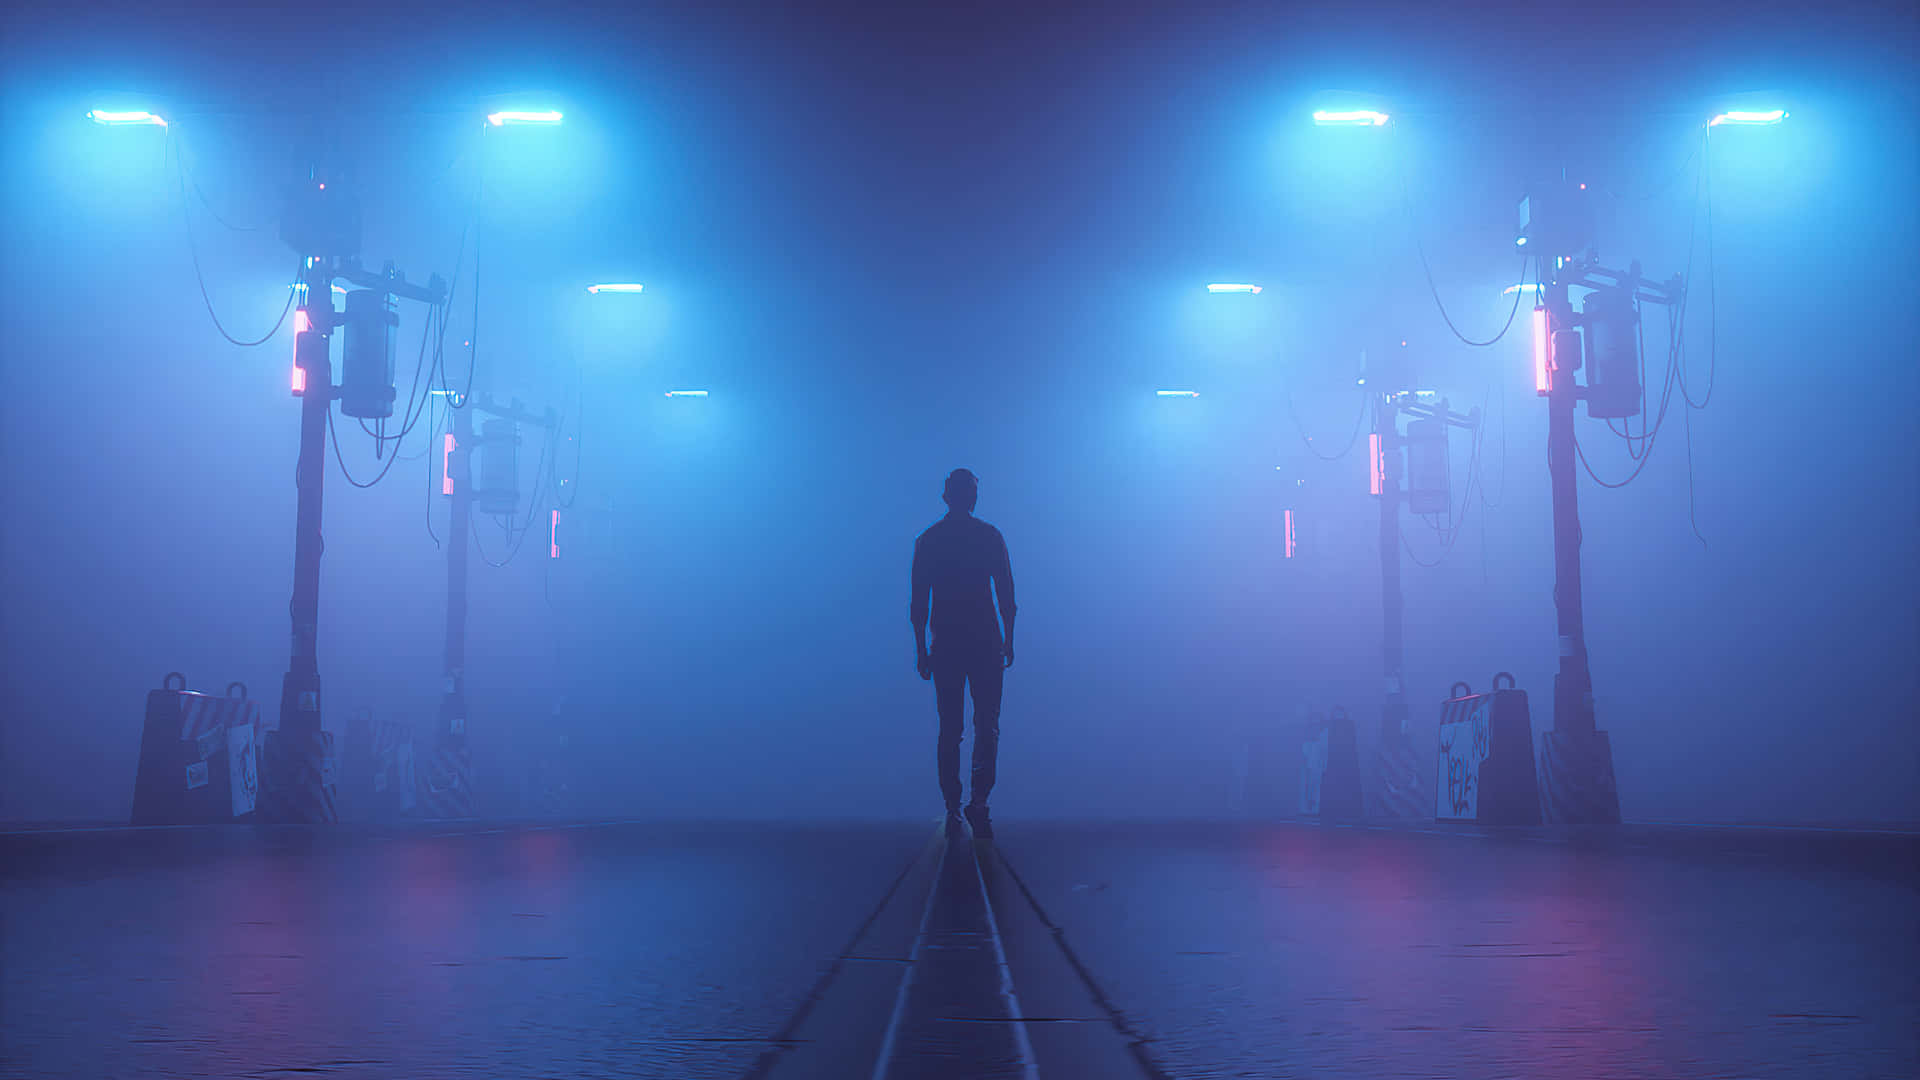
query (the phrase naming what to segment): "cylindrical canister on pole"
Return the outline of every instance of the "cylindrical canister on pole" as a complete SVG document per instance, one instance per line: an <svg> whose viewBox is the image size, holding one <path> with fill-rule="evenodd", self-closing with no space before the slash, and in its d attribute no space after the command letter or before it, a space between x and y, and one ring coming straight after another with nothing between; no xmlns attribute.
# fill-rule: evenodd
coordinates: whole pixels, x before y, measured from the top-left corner
<svg viewBox="0 0 1920 1080"><path fill-rule="evenodd" d="M1603 419L1631 417L1641 411L1641 388L1637 339L1637 314L1631 296L1621 290L1605 289L1589 294L1585 300L1582 315L1587 341L1587 408L1590 416Z"/></svg>
<svg viewBox="0 0 1920 1080"><path fill-rule="evenodd" d="M345 328L340 393L341 410L344 415L365 419L378 419L392 416L395 399L395 347L398 316L390 296L369 288L348 293L345 300Z"/></svg>
<svg viewBox="0 0 1920 1080"><path fill-rule="evenodd" d="M519 464L518 460L519 438L516 423L510 419L496 418L485 421L475 452L476 456L475 509L482 513L499 514L512 514L516 512L519 500Z"/></svg>
<svg viewBox="0 0 1920 1080"><path fill-rule="evenodd" d="M1451 505L1447 428L1446 421L1439 419L1421 419L1409 422L1407 436L1408 474L1408 507L1414 514L1443 514L1449 512Z"/></svg>

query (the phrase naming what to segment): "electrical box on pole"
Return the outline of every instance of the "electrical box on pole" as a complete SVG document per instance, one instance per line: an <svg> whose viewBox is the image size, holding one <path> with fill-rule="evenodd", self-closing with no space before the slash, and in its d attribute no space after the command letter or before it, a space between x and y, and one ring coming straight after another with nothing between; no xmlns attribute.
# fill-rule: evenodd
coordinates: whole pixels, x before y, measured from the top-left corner
<svg viewBox="0 0 1920 1080"><path fill-rule="evenodd" d="M1410 420L1407 429L1407 506L1414 515L1445 514L1451 512L1450 466L1446 420L1438 418Z"/></svg>
<svg viewBox="0 0 1920 1080"><path fill-rule="evenodd" d="M342 371L339 393L342 414L361 419L380 419L392 416L396 398L395 369L398 317L391 295L371 289L350 291L345 298L344 339Z"/></svg>
<svg viewBox="0 0 1920 1080"><path fill-rule="evenodd" d="M1600 419L1619 419L1634 416L1642 410L1642 393L1638 339L1638 314L1633 296L1621 289L1609 288L1591 292L1585 297L1580 318L1586 339L1587 387L1586 399L1588 415Z"/></svg>
<svg viewBox="0 0 1920 1080"><path fill-rule="evenodd" d="M477 458L475 467L476 485L474 492L475 508L482 513L510 515L517 511L519 500L519 451L520 437L516 421L504 417L485 420L475 445Z"/></svg>

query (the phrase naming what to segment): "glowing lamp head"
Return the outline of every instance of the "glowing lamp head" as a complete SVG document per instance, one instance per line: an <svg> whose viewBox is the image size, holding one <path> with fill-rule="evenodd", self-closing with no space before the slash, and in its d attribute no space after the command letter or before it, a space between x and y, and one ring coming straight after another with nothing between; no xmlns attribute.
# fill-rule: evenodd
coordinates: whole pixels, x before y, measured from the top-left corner
<svg viewBox="0 0 1920 1080"><path fill-rule="evenodd" d="M167 122L159 115L146 111L125 111L91 110L87 113L87 118L98 124L106 126L154 126L167 127Z"/></svg>
<svg viewBox="0 0 1920 1080"><path fill-rule="evenodd" d="M1236 283L1212 283L1207 285L1207 289L1210 294L1245 294L1256 295L1262 292L1262 287L1254 284Z"/></svg>
<svg viewBox="0 0 1920 1080"><path fill-rule="evenodd" d="M1372 110L1359 109L1357 110L1316 110L1313 114L1314 123L1319 126L1364 127L1377 127L1387 125L1389 118L1387 114Z"/></svg>
<svg viewBox="0 0 1920 1080"><path fill-rule="evenodd" d="M1764 111L1745 111L1737 110L1720 113L1710 120L1708 126L1734 125L1739 126L1761 126L1779 124L1790 115L1782 108Z"/></svg>
<svg viewBox="0 0 1920 1080"><path fill-rule="evenodd" d="M640 294L643 290L643 285L636 283L604 283L587 286L587 293L596 295L604 293L627 294Z"/></svg>
<svg viewBox="0 0 1920 1080"><path fill-rule="evenodd" d="M686 389L684 390L671 390L666 392L665 396L669 398L706 398L711 395L707 389Z"/></svg>
<svg viewBox="0 0 1920 1080"><path fill-rule="evenodd" d="M1196 398L1200 396L1198 391L1175 389L1161 389L1156 391L1156 396L1160 398Z"/></svg>
<svg viewBox="0 0 1920 1080"><path fill-rule="evenodd" d="M497 112L488 115L487 120L491 126L550 126L559 125L562 121L562 113L553 110L539 111L510 110Z"/></svg>

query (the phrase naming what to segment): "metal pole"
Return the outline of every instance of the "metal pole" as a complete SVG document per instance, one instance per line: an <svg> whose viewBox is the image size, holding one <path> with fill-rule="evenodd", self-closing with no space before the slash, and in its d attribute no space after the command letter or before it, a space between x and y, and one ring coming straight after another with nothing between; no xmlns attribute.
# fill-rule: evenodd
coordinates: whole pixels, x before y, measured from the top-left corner
<svg viewBox="0 0 1920 1080"><path fill-rule="evenodd" d="M443 692L435 734L436 749L465 745L466 736L466 708L464 674L466 635L468 564L473 498L473 468L474 431L472 420L473 401L469 400L452 409L454 446L448 457L448 471L453 485L447 570L447 601Z"/></svg>
<svg viewBox="0 0 1920 1080"><path fill-rule="evenodd" d="M1381 747L1395 746L1404 735L1408 708L1403 676L1403 612L1400 517L1402 495L1399 462L1398 410L1391 386L1376 395L1376 431L1379 435L1381 461L1375 465L1381 473L1379 538L1382 582L1384 697L1380 731Z"/></svg>
<svg viewBox="0 0 1920 1080"><path fill-rule="evenodd" d="M328 417L333 395L329 338L333 327L332 269L324 260L316 260L307 277L307 300L302 309L308 313L308 327L297 336L296 357L305 374L302 404L300 450L295 472L297 496L294 584L289 610L292 625L290 666L284 677L279 717L282 738L307 737L321 730L321 682L317 667L317 632L320 566L324 546L321 529Z"/></svg>
<svg viewBox="0 0 1920 1080"><path fill-rule="evenodd" d="M1548 462L1550 471L1556 579L1554 593L1557 615L1559 667L1554 686L1554 730L1576 736L1591 735L1595 729L1592 684L1584 633L1583 592L1580 553L1582 537L1578 508L1574 415L1579 391L1574 376L1579 352L1563 358L1557 348L1550 353L1548 402L1549 410ZM1571 327L1572 315L1565 282L1550 284L1547 305L1550 329Z"/></svg>

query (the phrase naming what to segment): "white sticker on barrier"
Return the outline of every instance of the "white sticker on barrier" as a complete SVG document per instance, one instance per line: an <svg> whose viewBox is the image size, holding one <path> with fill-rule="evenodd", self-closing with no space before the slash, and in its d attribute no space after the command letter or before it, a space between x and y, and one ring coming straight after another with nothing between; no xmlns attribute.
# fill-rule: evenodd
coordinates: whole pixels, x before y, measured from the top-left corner
<svg viewBox="0 0 1920 1080"><path fill-rule="evenodd" d="M186 771L186 787L191 790L207 785L209 781L209 770L208 763L203 761L190 764Z"/></svg>
<svg viewBox="0 0 1920 1080"><path fill-rule="evenodd" d="M228 766L231 785L233 816L238 817L253 812L256 807L258 792L258 776L254 727L250 724L241 724L227 729Z"/></svg>
<svg viewBox="0 0 1920 1080"><path fill-rule="evenodd" d="M1439 727L1439 776L1437 785L1435 815L1438 820L1477 821L1481 765L1490 753L1490 718L1494 695L1484 695L1459 719L1441 723Z"/></svg>

